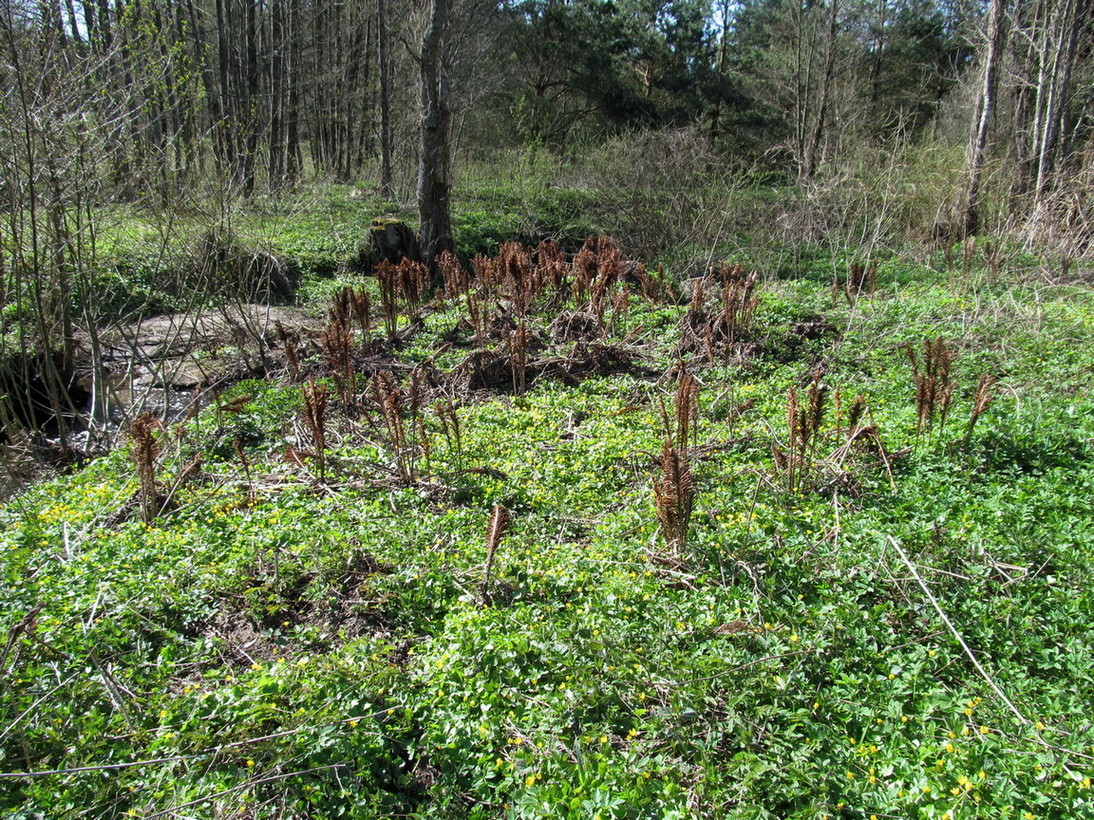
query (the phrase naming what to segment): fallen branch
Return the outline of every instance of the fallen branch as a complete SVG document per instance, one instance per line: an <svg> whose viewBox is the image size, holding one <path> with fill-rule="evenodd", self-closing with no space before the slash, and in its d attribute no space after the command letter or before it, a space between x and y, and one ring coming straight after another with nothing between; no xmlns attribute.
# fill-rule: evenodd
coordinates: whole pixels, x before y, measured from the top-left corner
<svg viewBox="0 0 1094 820"><path fill-rule="evenodd" d="M1016 717L1021 725L1027 725L1031 723L1018 709L991 677L977 659L971 649L941 607L895 538L890 535L888 539L943 621L960 645L977 670L992 689Z"/></svg>

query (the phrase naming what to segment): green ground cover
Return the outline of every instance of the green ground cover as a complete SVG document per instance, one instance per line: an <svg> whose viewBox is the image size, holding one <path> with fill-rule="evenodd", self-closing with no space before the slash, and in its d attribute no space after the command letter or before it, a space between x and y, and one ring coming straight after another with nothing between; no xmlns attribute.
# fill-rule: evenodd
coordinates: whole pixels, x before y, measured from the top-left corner
<svg viewBox="0 0 1094 820"><path fill-rule="evenodd" d="M553 320L584 305L541 298L524 323L535 336L526 392L511 383L513 330L489 337L482 349L506 363L494 381L468 364L477 352L463 307L437 300L423 311L424 327L398 345L372 345L403 390L401 445L364 377L354 386L360 407L344 406L320 343L301 344L302 367L329 389L322 453L303 416L303 387L286 379L240 383L193 419L156 432L155 487L172 495L166 510L146 523L135 510L141 486L128 450L32 488L0 508L0 805L9 817L529 817L1064 818L1094 815L1094 600L1089 581L1094 568L1094 296L1025 272L993 282L890 261L879 267L876 292L848 299L831 291L832 270L767 277L754 311L729 345L680 349L688 306L658 299L609 300L602 335L577 342L548 332ZM686 453L696 495L685 541L666 544L651 488L664 479L665 416L672 425L681 357L700 386ZM923 360L922 342L939 336L954 354L949 416L917 431L916 387L905 343ZM824 388L828 403L791 479L787 396ZM560 368L597 345L630 361L580 374ZM995 376L990 402L971 426L980 375ZM491 549L487 523L500 506L511 520ZM411 366L419 365L421 401L411 399ZM856 395L867 408L856 424L848 421ZM374 279L358 283L379 301Z"/></svg>

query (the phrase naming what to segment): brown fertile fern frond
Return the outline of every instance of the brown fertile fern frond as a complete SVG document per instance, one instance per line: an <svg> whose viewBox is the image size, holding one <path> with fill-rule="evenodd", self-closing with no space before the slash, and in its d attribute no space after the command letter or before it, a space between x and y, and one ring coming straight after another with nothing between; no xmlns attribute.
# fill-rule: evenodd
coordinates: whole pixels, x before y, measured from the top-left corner
<svg viewBox="0 0 1094 820"><path fill-rule="evenodd" d="M667 545L677 552L681 551L685 545L691 517L694 507L695 491L686 454L678 451L667 441L663 445L660 478L654 480L653 487L655 505L663 537Z"/></svg>
<svg viewBox="0 0 1094 820"><path fill-rule="evenodd" d="M698 440L699 400L700 386L697 378L684 370L678 379L677 388L674 400L674 409L676 420L676 447L682 452L686 452L689 445L689 439Z"/></svg>
<svg viewBox="0 0 1094 820"><path fill-rule="evenodd" d="M979 379L973 402L973 406L966 434L965 441L966 447L970 439L976 424L981 416L995 398L995 391L996 377L990 374L982 374Z"/></svg>
<svg viewBox="0 0 1094 820"><path fill-rule="evenodd" d="M146 523L150 523L162 512L156 482L156 460L161 448L154 434L155 430L162 429L162 423L150 412L145 412L133 420L129 426L130 446L130 455L135 466L139 481L139 496L142 519Z"/></svg>
<svg viewBox="0 0 1094 820"><path fill-rule="evenodd" d="M442 279L444 287L444 294L447 299L453 300L467 291L470 286L470 276L457 257L449 251L445 250L438 258L437 263Z"/></svg>
<svg viewBox="0 0 1094 820"><path fill-rule="evenodd" d="M455 405L448 399L435 405L434 409L441 423L442 428L449 450L454 456L457 469L463 470L462 432Z"/></svg>
<svg viewBox="0 0 1094 820"><path fill-rule="evenodd" d="M507 508L499 504L494 507L488 523L486 543L487 553L484 565L483 579L481 585L481 590L484 597L489 583L492 567L497 549L500 545L508 529L511 518Z"/></svg>
<svg viewBox="0 0 1094 820"><path fill-rule="evenodd" d="M297 383L300 379L300 372L299 338L297 333L288 330L280 320L275 320L275 328L278 339L282 344L285 355L286 363L291 381Z"/></svg>
<svg viewBox="0 0 1094 820"><path fill-rule="evenodd" d="M952 400L955 383L951 378L951 369L954 359L954 355L941 336L933 340L923 340L923 365L922 369L911 343L904 344L904 348L911 364L916 391L917 421L917 434L925 430L929 432L937 421L940 427L944 426Z"/></svg>
<svg viewBox="0 0 1094 820"><path fill-rule="evenodd" d="M326 441L325 432L327 401L327 389L325 385L318 385L313 378L302 386L303 403L302 419L313 440L313 451L321 479L325 475L326 455Z"/></svg>
<svg viewBox="0 0 1094 820"><path fill-rule="evenodd" d="M356 411L357 404L356 391L356 376L353 358L353 342L347 303L345 311L332 311L330 324L324 330L322 342L326 363L337 388L345 412L352 413Z"/></svg>

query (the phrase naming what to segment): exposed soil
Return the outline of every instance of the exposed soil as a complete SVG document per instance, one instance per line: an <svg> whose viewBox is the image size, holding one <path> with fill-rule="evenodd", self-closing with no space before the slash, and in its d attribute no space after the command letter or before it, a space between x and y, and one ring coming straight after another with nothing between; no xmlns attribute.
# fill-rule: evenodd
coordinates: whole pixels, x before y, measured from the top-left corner
<svg viewBox="0 0 1094 820"><path fill-rule="evenodd" d="M126 403L127 393L151 387L179 390L190 390L224 383L245 376L265 372L280 364L276 323L292 331L318 333L305 313L299 309L244 303L221 310L160 316L105 331L102 335L103 359L111 374L121 382L113 389L118 401Z"/></svg>

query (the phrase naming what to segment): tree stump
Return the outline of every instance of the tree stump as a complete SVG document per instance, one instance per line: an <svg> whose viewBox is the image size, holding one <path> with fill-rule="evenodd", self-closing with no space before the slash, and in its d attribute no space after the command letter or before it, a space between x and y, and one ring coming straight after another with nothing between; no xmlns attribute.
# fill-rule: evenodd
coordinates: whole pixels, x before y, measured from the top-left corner
<svg viewBox="0 0 1094 820"><path fill-rule="evenodd" d="M416 232L404 221L391 217L373 218L369 231L371 248L368 254L369 268L373 267L384 259L395 265L406 256L414 261L421 261L421 250Z"/></svg>

